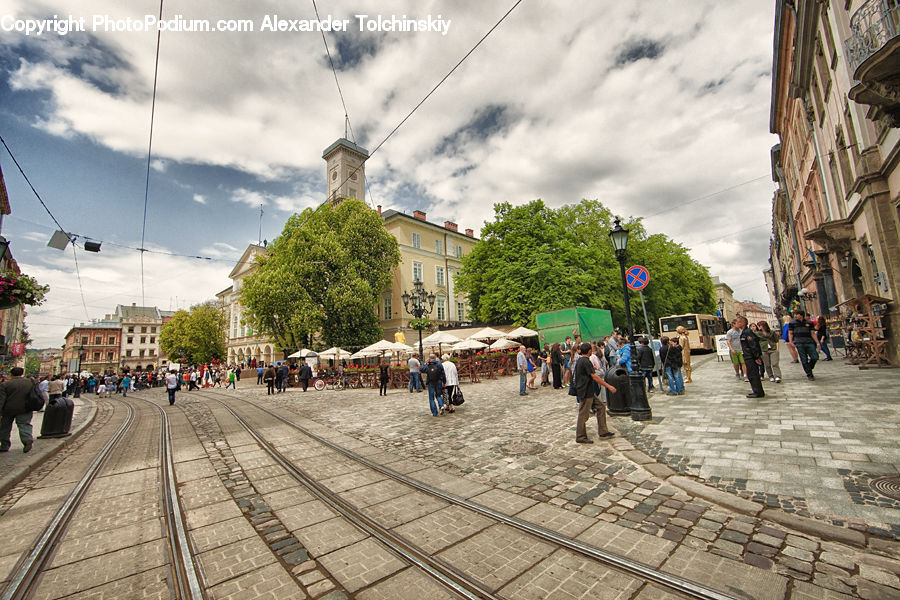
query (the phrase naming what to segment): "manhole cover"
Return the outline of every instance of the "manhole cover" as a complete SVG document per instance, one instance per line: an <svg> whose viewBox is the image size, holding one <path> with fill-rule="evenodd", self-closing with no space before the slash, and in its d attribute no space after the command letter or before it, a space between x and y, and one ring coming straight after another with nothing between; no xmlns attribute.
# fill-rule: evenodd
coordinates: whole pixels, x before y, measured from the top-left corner
<svg viewBox="0 0 900 600"><path fill-rule="evenodd" d="M513 455L528 455L539 454L543 452L547 449L547 445L537 442L525 440L519 440L506 443L501 445L499 448L504 454Z"/></svg>
<svg viewBox="0 0 900 600"><path fill-rule="evenodd" d="M900 500L900 477L896 476L876 478L870 482L870 487L877 492L882 495L896 500Z"/></svg>

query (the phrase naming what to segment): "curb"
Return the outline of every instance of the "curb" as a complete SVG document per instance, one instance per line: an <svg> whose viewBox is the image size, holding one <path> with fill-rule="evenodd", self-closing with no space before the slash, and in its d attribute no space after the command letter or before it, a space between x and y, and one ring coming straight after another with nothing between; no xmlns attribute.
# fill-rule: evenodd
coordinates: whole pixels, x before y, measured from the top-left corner
<svg viewBox="0 0 900 600"><path fill-rule="evenodd" d="M39 467L62 449L73 442L94 422L97 412L97 403L90 399L86 399L84 404L88 412L88 416L72 430L71 435L64 438L42 440L40 451L33 453L32 459L11 468L9 472L0 478L0 496L4 495L24 479L33 471Z"/></svg>

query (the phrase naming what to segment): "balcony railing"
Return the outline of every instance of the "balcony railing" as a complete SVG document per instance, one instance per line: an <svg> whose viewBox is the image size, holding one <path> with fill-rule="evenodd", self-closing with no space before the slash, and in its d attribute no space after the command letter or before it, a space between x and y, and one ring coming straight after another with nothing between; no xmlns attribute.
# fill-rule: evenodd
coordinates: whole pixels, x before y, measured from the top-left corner
<svg viewBox="0 0 900 600"><path fill-rule="evenodd" d="M866 0L851 17L850 26L853 33L845 42L849 64L852 73L860 64L877 52L890 40L900 34L900 0Z"/></svg>

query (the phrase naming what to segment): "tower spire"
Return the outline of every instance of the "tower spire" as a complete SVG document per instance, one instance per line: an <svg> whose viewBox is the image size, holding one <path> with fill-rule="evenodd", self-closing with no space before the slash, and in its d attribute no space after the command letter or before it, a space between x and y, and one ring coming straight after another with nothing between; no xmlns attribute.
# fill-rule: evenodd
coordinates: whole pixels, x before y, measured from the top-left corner
<svg viewBox="0 0 900 600"><path fill-rule="evenodd" d="M348 131L349 129L349 118L347 114L345 112L345 134L344 139L349 139Z"/></svg>

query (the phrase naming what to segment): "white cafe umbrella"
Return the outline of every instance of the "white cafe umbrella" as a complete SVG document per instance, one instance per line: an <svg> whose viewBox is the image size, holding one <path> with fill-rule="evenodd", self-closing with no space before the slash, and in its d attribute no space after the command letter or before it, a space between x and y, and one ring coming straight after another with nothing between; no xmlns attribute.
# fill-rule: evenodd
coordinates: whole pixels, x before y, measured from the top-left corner
<svg viewBox="0 0 900 600"><path fill-rule="evenodd" d="M509 339L505 338L498 340L490 345L490 349L495 350L499 350L508 349L520 346L519 342Z"/></svg>
<svg viewBox="0 0 900 600"><path fill-rule="evenodd" d="M324 358L336 358L340 357L343 359L349 358L351 353L347 351L337 347L332 347L325 351L319 353L319 357Z"/></svg>
<svg viewBox="0 0 900 600"><path fill-rule="evenodd" d="M294 353L289 355L288 358L313 358L319 356L316 352L304 348Z"/></svg>
<svg viewBox="0 0 900 600"><path fill-rule="evenodd" d="M445 331L438 331L426 337L422 342L424 348L426 346L432 347L437 346L440 354L442 350L442 344L453 344L462 341L460 338Z"/></svg>
<svg viewBox="0 0 900 600"><path fill-rule="evenodd" d="M376 351L366 350L365 348L353 354L348 358L353 359L359 359L373 357L382 356L382 352Z"/></svg>
<svg viewBox="0 0 900 600"><path fill-rule="evenodd" d="M409 352L413 351L413 347L399 342L392 342L391 344L393 352Z"/></svg>
<svg viewBox="0 0 900 600"><path fill-rule="evenodd" d="M364 352L375 353L382 353L393 351L395 342L390 342L386 340L379 340L379 341L363 348L360 353Z"/></svg>
<svg viewBox="0 0 900 600"><path fill-rule="evenodd" d="M453 351L470 350L476 350L481 349L487 347L487 344L473 339L466 339L456 344L451 347Z"/></svg>
<svg viewBox="0 0 900 600"><path fill-rule="evenodd" d="M508 334L490 327L487 327L472 334L467 338L470 340L496 340L501 338L508 337Z"/></svg>
<svg viewBox="0 0 900 600"><path fill-rule="evenodd" d="M506 337L511 338L518 338L533 337L538 336L538 332L525 327L520 327L513 330L506 334Z"/></svg>

